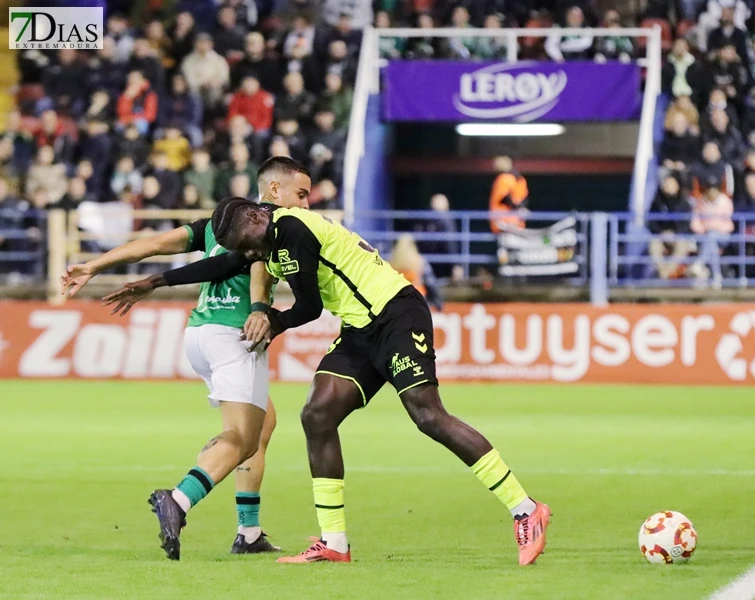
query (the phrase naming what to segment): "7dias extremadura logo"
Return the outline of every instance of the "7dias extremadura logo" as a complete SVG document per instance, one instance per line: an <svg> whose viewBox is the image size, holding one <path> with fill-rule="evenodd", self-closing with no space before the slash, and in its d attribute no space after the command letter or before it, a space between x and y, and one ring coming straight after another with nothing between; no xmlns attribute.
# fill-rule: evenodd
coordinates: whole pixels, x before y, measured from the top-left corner
<svg viewBox="0 0 755 600"><path fill-rule="evenodd" d="M65 7L61 8L41 7L10 7L9 12L10 31L9 40L9 48L22 50L33 49L38 50L67 49L102 49L104 32L103 11L102 7Z"/></svg>

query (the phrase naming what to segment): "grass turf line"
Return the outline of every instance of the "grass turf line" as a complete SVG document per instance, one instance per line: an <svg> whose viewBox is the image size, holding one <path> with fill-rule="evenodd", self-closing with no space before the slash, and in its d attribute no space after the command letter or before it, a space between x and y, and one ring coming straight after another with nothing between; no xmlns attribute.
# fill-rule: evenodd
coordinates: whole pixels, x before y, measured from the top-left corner
<svg viewBox="0 0 755 600"><path fill-rule="evenodd" d="M347 519L355 562L350 565L276 565L273 557L235 557L228 554L236 527L232 482L225 482L189 516L180 563L169 563L158 546L156 522L145 502L152 488L173 486L193 463L200 448L218 430L219 415L206 405L202 384L103 382L4 382L0 382L0 455L5 458L0 477L0 598L24 600L53 598L228 599L253 594L279 599L327 596L333 598L703 598L750 568L755 549L750 509L755 490L755 407L750 389L723 388L500 385L442 386L448 409L481 429L492 441L532 495L549 503L555 515L547 552L533 568L518 568L509 515L455 457L417 432L387 387L367 408L351 416L341 429L347 469L346 492ZM305 549L307 536L317 532L299 412L307 387L277 384L271 389L279 414L262 495L262 524L274 542L292 553ZM688 566L662 567L646 564L637 550L637 531L645 516L664 509L679 510L691 518L701 536L697 552Z"/></svg>

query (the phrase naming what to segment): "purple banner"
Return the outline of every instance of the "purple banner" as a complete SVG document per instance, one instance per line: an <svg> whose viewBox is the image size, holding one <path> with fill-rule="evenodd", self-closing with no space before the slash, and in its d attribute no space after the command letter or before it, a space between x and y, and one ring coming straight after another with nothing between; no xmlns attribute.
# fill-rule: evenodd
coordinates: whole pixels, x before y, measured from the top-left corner
<svg viewBox="0 0 755 600"><path fill-rule="evenodd" d="M549 121L616 121L638 119L641 110L640 69L636 64L579 62L555 63L525 61L516 63L437 61L390 61L384 72L383 99L383 118L392 121L509 121L518 122Z"/></svg>

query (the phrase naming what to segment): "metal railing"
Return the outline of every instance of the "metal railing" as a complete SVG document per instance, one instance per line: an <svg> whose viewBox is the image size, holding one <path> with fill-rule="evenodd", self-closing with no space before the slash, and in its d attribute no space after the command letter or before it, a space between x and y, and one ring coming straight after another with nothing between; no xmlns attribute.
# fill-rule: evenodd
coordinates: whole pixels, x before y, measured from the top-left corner
<svg viewBox="0 0 755 600"><path fill-rule="evenodd" d="M687 288L695 289L742 288L755 286L755 213L737 213L732 218L734 230L727 234L696 234L687 232L691 215L648 214L645 223L664 222L664 229L672 229L675 222L685 222L684 233L653 233L644 225L638 225L631 214L549 212L545 213L521 213L527 224L526 230L514 229L523 245L510 247L508 258L521 250L530 251L531 262L520 260L521 274L515 282L557 286L580 286L589 290L591 301L597 305L607 302L613 291L632 288L654 289ZM504 279L518 273L501 257L506 237L491 231L491 221L500 222L501 216L513 214L482 211L459 211L439 214L431 211L386 211L357 212L358 220L345 220L346 227L359 223L370 224L356 228L359 234L388 257L394 242L407 233L411 235L428 261L435 266L459 265L466 278L473 277L479 267ZM12 272L21 272L26 278L47 283L50 299L58 299L58 279L67 265L87 260L106 250L97 234L81 230L78 214L56 210L49 213L35 212L27 216L32 227L38 227L42 235L34 238L36 247L0 250L0 279ZM209 216L210 212L190 210L169 211L133 210L133 217L147 222L168 222L171 226ZM548 251L558 246L551 238L552 225L564 223L566 218L572 241L567 254L571 270L530 269L529 265L563 264L561 254ZM196 258L157 256L145 263L152 271L163 270ZM144 268L99 276L101 284L115 285L143 274ZM29 242L28 231L17 228L0 229L0 236L11 241ZM127 240L151 234L152 230L128 233ZM338 221L345 215L339 211L326 211L329 218Z"/></svg>

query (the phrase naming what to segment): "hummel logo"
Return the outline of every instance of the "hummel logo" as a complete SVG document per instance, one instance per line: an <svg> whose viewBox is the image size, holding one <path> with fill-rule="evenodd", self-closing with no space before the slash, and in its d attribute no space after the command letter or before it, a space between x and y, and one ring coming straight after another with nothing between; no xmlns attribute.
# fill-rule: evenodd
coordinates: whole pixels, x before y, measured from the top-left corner
<svg viewBox="0 0 755 600"><path fill-rule="evenodd" d="M424 341L425 339L425 335L424 333L416 334L412 332L412 335L413 339L420 343Z"/></svg>

